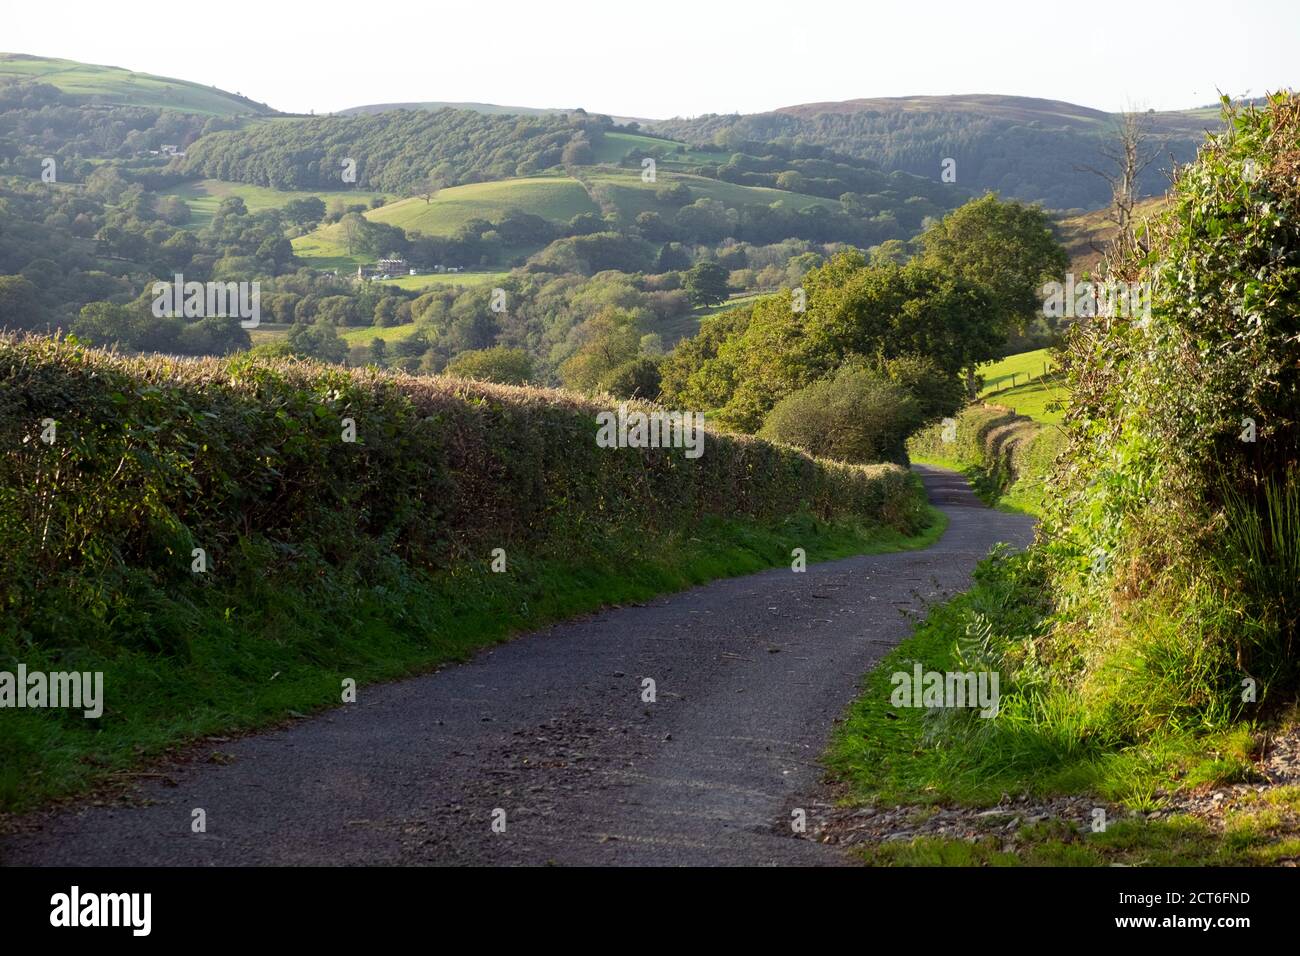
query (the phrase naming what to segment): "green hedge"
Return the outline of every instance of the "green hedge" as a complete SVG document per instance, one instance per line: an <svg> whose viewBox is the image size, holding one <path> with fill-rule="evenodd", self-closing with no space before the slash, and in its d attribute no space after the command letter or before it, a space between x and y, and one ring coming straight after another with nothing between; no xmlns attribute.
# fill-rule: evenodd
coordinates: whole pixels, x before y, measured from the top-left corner
<svg viewBox="0 0 1300 956"><path fill-rule="evenodd" d="M348 564L360 577L394 559L414 569L436 571L469 556L486 560L492 548L537 548L632 529L650 536L688 527L705 516L767 520L800 513L883 525L908 533L921 526L925 511L909 476L896 466L855 467L820 461L788 448L746 437L708 433L701 458L686 459L681 451L598 448L595 415L605 407L553 391L390 375L294 361L130 359L49 339L0 338L0 592L3 633L39 643L59 639L71 603L115 633L136 623L153 632L159 625L138 620L150 594L182 594L196 586L190 551L205 549L213 583L241 575L309 574ZM355 421L356 443L341 440L345 417ZM39 439L46 419L56 423L53 445Z"/></svg>

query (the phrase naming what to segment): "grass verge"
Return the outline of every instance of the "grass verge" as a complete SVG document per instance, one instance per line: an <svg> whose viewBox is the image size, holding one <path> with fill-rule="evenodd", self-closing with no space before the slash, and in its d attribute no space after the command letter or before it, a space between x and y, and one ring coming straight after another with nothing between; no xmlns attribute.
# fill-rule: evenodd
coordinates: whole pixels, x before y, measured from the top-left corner
<svg viewBox="0 0 1300 956"><path fill-rule="evenodd" d="M868 862L889 865L943 865L1268 864L1295 857L1300 848L1296 788L1282 786L1248 798L1216 824L1177 810L1172 795L1257 780L1253 762L1258 728L1249 721L1182 719L1176 711L1136 732L1121 719L1109 694L1085 700L1040 658L1041 640L1053 623L1041 572L1030 555L997 551L977 567L973 589L931 610L912 636L892 651L865 679L863 690L834 736L825 760L850 805L994 807L1022 797L1035 801L1085 793L1130 815L1098 834L1086 833L1058 821L971 840L926 835L903 841L870 844L861 851ZM916 662L927 672L998 671L1001 682L998 716L983 719L972 709L894 707L892 674L911 673ZM1153 673L1165 651L1152 618L1135 623L1151 660L1128 667L1148 690L1142 705L1162 710L1164 691ZM1193 626L1170 613L1163 625L1170 635L1195 635Z"/></svg>
<svg viewBox="0 0 1300 956"><path fill-rule="evenodd" d="M487 555L482 562L460 562L430 575L397 563L364 586L338 587L344 575L271 584L253 577L240 582L234 601L228 592L199 591L188 601L138 609L140 614L184 617L188 640L162 653L121 647L29 648L22 658L29 670L104 671L106 710L97 721L63 709L6 710L0 725L0 810L19 811L93 788L179 744L207 735L243 731L328 708L341 702L341 681L374 682L426 671L526 630L611 605L639 601L713 580L789 564L792 546L805 547L809 562L928 546L940 536L946 523L941 513L930 508L928 524L913 536L878 526L825 522L803 514L776 524L710 517L690 529L655 538L625 532L532 554L510 552L505 573L492 573Z"/></svg>
<svg viewBox="0 0 1300 956"><path fill-rule="evenodd" d="M977 567L973 589L932 609L913 635L893 650L866 678L863 692L834 736L827 763L860 802L888 801L901 804L946 802L976 806L996 805L1005 795L1042 797L1089 792L1134 809L1153 809L1157 791L1192 784L1248 779L1253 741L1249 725L1239 724L1207 734L1168 727L1139 739L1123 739L1106 732L1103 713L1093 714L1071 705L1062 686L1050 679L1034 656L1035 641L1050 624L1040 576L1029 555L997 551ZM911 671L918 661L927 672L996 670L1001 678L999 715L982 719L975 711L950 708L895 708L891 703L891 674Z"/></svg>

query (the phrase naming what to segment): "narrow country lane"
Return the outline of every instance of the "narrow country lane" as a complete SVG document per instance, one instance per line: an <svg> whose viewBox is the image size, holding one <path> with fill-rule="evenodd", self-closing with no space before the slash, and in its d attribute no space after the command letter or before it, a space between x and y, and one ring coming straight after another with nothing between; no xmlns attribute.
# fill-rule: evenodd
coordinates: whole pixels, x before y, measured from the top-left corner
<svg viewBox="0 0 1300 956"><path fill-rule="evenodd" d="M204 746L197 759L143 784L133 805L74 807L27 817L0 845L5 864L117 865L362 864L832 864L846 862L841 851L789 835L789 801L818 788L818 757L866 670L909 633L915 612L967 586L971 569L997 541L1024 547L1032 535L1033 519L987 509L954 473L918 466L932 500L951 520L943 539L927 550L851 558L810 567L802 575L779 569L711 584L635 606L610 610L517 638L431 675L360 689L358 702L271 732ZM190 832L195 808L206 811L206 833ZM644 677L655 680L656 702L641 702ZM505 810L505 833L492 832L493 813Z"/></svg>

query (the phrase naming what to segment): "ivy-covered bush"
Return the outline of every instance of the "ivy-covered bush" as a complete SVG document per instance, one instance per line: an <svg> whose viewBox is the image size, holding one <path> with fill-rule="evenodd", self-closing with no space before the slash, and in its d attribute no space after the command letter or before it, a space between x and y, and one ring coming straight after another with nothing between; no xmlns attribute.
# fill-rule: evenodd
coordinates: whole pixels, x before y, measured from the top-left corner
<svg viewBox="0 0 1300 956"><path fill-rule="evenodd" d="M1183 684L1185 698L1206 714L1216 707L1243 710L1242 681L1259 682L1261 695L1295 686L1299 575L1275 573L1296 566L1300 512L1296 471L1300 445L1300 97L1280 93L1261 108L1226 109L1227 131L1208 140L1193 164L1179 170L1166 211L1137 236L1136 251L1109 265L1112 279L1149 284L1151 316L1103 317L1073 330L1063 361L1072 396L1065 424L1068 445L1046 525L1054 589L1068 613L1062 632L1121 628L1140 633L1143 615L1158 604L1166 620L1199 602L1220 611L1197 616L1198 627L1176 629L1163 657L1168 685ZM1110 668L1095 638L1084 651L1076 636L1078 680L1084 686ZM1125 692L1138 699L1150 696L1150 669L1131 668L1149 680ZM1156 667L1160 658L1149 652L1141 660Z"/></svg>

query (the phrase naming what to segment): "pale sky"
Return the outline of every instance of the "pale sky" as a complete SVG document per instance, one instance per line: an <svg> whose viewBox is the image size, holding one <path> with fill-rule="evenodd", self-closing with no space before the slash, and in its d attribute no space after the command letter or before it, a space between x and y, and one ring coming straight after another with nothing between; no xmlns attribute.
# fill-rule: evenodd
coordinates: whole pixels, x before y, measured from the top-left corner
<svg viewBox="0 0 1300 956"><path fill-rule="evenodd" d="M585 107L588 111L649 118L766 110L805 102L919 94L986 93L1037 96L1113 111L1132 106L1171 110L1212 103L1220 90L1238 97L1300 84L1300 4L1293 0L1035 2L1031 0L910 0L904 3L863 0L643 0L584 2L335 2L299 4L229 0L213 4L179 0L66 0L57 4L13 2L6 5L0 49L105 64L211 84L288 111L321 113L367 103L428 100L491 102L516 106Z"/></svg>

